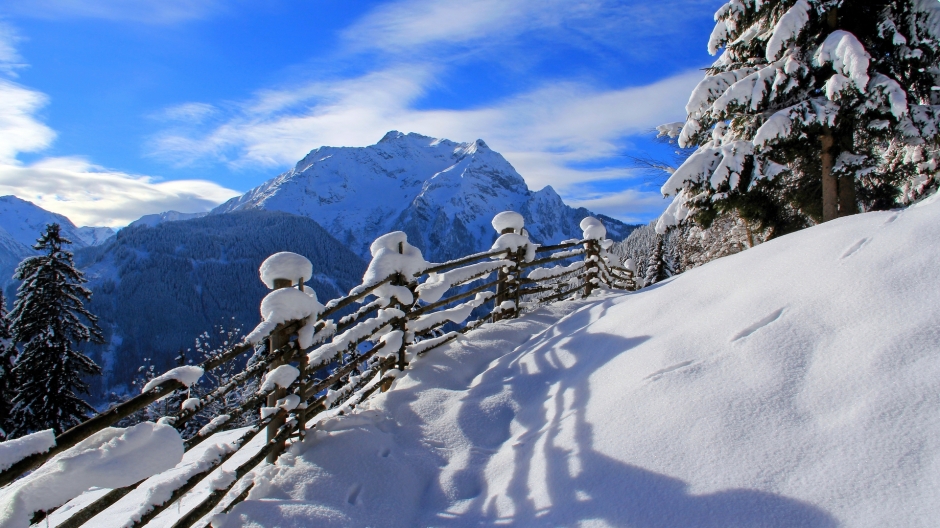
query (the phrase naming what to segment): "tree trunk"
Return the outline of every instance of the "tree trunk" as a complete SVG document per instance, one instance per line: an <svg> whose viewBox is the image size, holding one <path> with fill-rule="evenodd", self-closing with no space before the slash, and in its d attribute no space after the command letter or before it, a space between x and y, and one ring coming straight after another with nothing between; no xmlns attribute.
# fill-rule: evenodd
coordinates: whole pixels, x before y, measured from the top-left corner
<svg viewBox="0 0 940 528"><path fill-rule="evenodd" d="M855 185L854 177L850 175L844 175L839 178L839 217L858 214L858 208Z"/></svg>
<svg viewBox="0 0 940 528"><path fill-rule="evenodd" d="M837 218L838 214L838 189L837 180L832 173L833 163L832 154L830 150L833 144L833 138L827 126L825 130L824 135L820 136L821 146L822 182L822 221L825 222Z"/></svg>

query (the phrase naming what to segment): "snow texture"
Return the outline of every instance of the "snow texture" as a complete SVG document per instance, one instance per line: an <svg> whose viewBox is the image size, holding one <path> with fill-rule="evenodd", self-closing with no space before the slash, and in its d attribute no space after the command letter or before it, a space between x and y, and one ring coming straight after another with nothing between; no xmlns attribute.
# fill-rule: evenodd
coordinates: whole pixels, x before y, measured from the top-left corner
<svg viewBox="0 0 940 528"><path fill-rule="evenodd" d="M108 428L98 432L71 448L59 454L35 471L0 491L0 528L28 527L33 512L50 510L65 503L93 486L111 488L122 487L171 468L180 461L183 455L183 442L176 430L170 426L145 422L129 428Z"/></svg>
<svg viewBox="0 0 940 528"><path fill-rule="evenodd" d="M490 249L491 251L506 250L513 252L521 248L525 248L525 253L524 260L527 262L534 260L537 245L532 243L527 236L521 234L511 233L507 233L499 236Z"/></svg>
<svg viewBox="0 0 940 528"><path fill-rule="evenodd" d="M806 25L809 20L810 4L805 0L798 0L780 19L775 26L766 46L766 59L770 62L776 61L787 43L795 39Z"/></svg>
<svg viewBox="0 0 940 528"><path fill-rule="evenodd" d="M272 255L265 259L259 268L259 272L261 279L268 288L274 289L274 279L288 279L295 285L311 278L313 273L312 264L307 258L292 252L280 252Z"/></svg>
<svg viewBox="0 0 940 528"><path fill-rule="evenodd" d="M276 386L282 388L287 388L299 377L300 372L297 368L290 365L281 365L266 373L259 389L259 392L267 392L273 390Z"/></svg>
<svg viewBox="0 0 940 528"><path fill-rule="evenodd" d="M455 286L467 282L472 278L479 280L487 278L491 273L504 266L514 265L512 261L506 260L497 260L488 262L482 262L453 269L443 273L431 273L424 283L420 284L416 289L419 299L428 303L438 302L446 291Z"/></svg>
<svg viewBox="0 0 940 528"><path fill-rule="evenodd" d="M530 271L527 275L527 279L537 280L541 280L561 276L584 267L584 261L579 261L566 265L561 265L550 267L537 268Z"/></svg>
<svg viewBox="0 0 940 528"><path fill-rule="evenodd" d="M34 433L0 443L0 471L4 471L16 463L25 458L35 454L43 453L56 446L56 440L54 430L48 429Z"/></svg>
<svg viewBox="0 0 940 528"><path fill-rule="evenodd" d="M583 232L583 239L602 240L606 238L606 229L601 221L594 217L588 216L583 219L580 223L580 226Z"/></svg>
<svg viewBox="0 0 940 528"><path fill-rule="evenodd" d="M353 344L367 337L376 333L394 319L404 317L404 312L395 308L378 309L376 316L355 325L336 337L329 343L313 350L308 355L309 365L315 366L333 357L339 353L344 352Z"/></svg>
<svg viewBox="0 0 940 528"><path fill-rule="evenodd" d="M185 386L189 387L198 382L204 372L203 368L196 366L187 365L174 368L161 375L154 378L145 384L141 392L146 393L168 380L177 380Z"/></svg>
<svg viewBox="0 0 940 528"><path fill-rule="evenodd" d="M468 301L448 309L434 311L428 314L422 315L416 319L407 323L408 330L419 333L427 330L445 322L462 323L471 314L472 310L480 306L495 294L490 291L484 291L476 294L474 298Z"/></svg>
<svg viewBox="0 0 940 528"><path fill-rule="evenodd" d="M316 317L323 309L323 305L319 303L315 297L291 287L271 291L261 302L260 310L263 321L250 333L245 338L250 344L258 344L265 338L280 324L290 321L304 319L308 317Z"/></svg>
<svg viewBox="0 0 940 528"><path fill-rule="evenodd" d="M505 229L512 229L513 233L521 234L524 224L524 219L521 214L513 211L504 211L495 215L492 220L492 225L498 234L502 234Z"/></svg>
<svg viewBox="0 0 940 528"><path fill-rule="evenodd" d="M543 307L518 319L488 324L423 356L385 393L376 395L347 416L331 420L290 450L294 458L271 470L261 489L220 519L217 528L295 526L694 526L831 527L932 526L940 515L940 415L940 288L935 265L940 258L940 198L905 210L860 214L834 220L714 261L638 292L610 294Z"/></svg>
<svg viewBox="0 0 940 528"><path fill-rule="evenodd" d="M363 277L362 286L366 287L380 282L395 274L401 274L406 281L421 273L425 269L429 267L429 263L424 260L420 250L407 242L407 235L400 231L395 231L377 238L370 247L370 251L373 257ZM393 297L405 304L410 304L414 302L414 296L407 287L384 284L372 292L373 295L390 303Z"/></svg>
<svg viewBox="0 0 940 528"><path fill-rule="evenodd" d="M868 69L870 57L863 46L854 35L843 30L836 30L828 36L814 55L814 62L820 66L830 62L836 72L850 79L860 91L864 93L869 82Z"/></svg>
<svg viewBox="0 0 940 528"><path fill-rule="evenodd" d="M194 411L199 408L201 400L197 397L191 397L193 398L188 398L182 402L181 407L181 411Z"/></svg>
<svg viewBox="0 0 940 528"><path fill-rule="evenodd" d="M219 427L223 425L229 421L231 417L227 414L223 414L215 417L208 423L198 431L198 436L207 436L215 432Z"/></svg>

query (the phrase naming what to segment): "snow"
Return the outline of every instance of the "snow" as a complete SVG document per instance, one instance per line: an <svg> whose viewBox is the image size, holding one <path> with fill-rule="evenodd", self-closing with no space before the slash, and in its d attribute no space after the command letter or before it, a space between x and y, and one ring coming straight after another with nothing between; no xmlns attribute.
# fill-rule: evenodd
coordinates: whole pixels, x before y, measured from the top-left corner
<svg viewBox="0 0 940 528"><path fill-rule="evenodd" d="M485 291L476 294L473 299L448 309L434 311L430 313L420 316L414 320L407 323L408 330L418 333L425 331L445 322L462 323L471 314L472 310L480 306L495 294L490 291Z"/></svg>
<svg viewBox="0 0 940 528"><path fill-rule="evenodd" d="M770 62L776 61L784 47L788 42L796 39L809 20L810 4L805 0L798 0L780 19L775 26L766 46L766 59Z"/></svg>
<svg viewBox="0 0 940 528"><path fill-rule="evenodd" d="M145 384L141 392L146 393L163 383L169 380L176 380L188 387L192 386L200 379L204 372L203 368L196 366L187 365L174 368L161 375L154 378Z"/></svg>
<svg viewBox="0 0 940 528"><path fill-rule="evenodd" d="M820 66L830 62L837 73L850 78L860 92L864 92L869 82L868 69L870 58L864 47L853 34L842 30L836 30L828 36L814 55L814 62Z"/></svg>
<svg viewBox="0 0 940 528"><path fill-rule="evenodd" d="M201 400L197 397L191 397L193 398L188 398L182 402L181 406L181 410L186 411L194 411L198 409L200 405Z"/></svg>
<svg viewBox="0 0 940 528"><path fill-rule="evenodd" d="M940 513L940 331L940 285L935 272L940 255L940 199L933 198L907 210L870 213L837 219L717 260L635 293L614 293L543 307L516 320L489 323L420 357L383 392L345 416L323 424L269 471L264 486L218 521L217 527L482 525L549 526L798 526L831 527L932 526Z"/></svg>
<svg viewBox="0 0 940 528"><path fill-rule="evenodd" d="M377 333L394 319L405 317L404 312L396 308L379 309L375 317L366 320L355 325L336 337L329 343L315 349L308 354L309 364L314 367L340 353L345 351L352 345L367 337Z"/></svg>
<svg viewBox="0 0 940 528"><path fill-rule="evenodd" d="M183 455L183 441L172 426L144 422L129 428L107 428L87 438L75 446L59 454L35 471L0 491L0 528L27 527L33 513L58 507L93 486L112 488L126 486L171 468L180 461Z"/></svg>
<svg viewBox="0 0 940 528"><path fill-rule="evenodd" d="M534 260L537 245L532 243L527 236L521 234L511 233L507 233L499 236L490 249L491 251L504 250L508 250L514 252L520 248L525 248L525 253L524 260L527 262Z"/></svg>
<svg viewBox="0 0 940 528"><path fill-rule="evenodd" d="M274 289L274 279L286 279L290 280L292 284L298 284L298 280L302 282L311 278L313 273L312 264L307 258L292 252L280 252L272 255L263 261L259 269L260 278L268 288Z"/></svg>
<svg viewBox="0 0 940 528"><path fill-rule="evenodd" d="M594 217L588 216L581 220L580 225L579 225L583 232L584 239L601 240L605 239L606 235L606 229L601 221Z"/></svg>
<svg viewBox="0 0 940 528"><path fill-rule="evenodd" d="M43 453L54 447L56 444L55 432L51 429L40 431L14 439L0 442L0 471L4 471L21 460L35 454Z"/></svg>
<svg viewBox="0 0 940 528"><path fill-rule="evenodd" d="M263 321L250 333L246 336L245 340L252 344L258 344L278 325L289 321L300 320L318 315L323 309L323 305L319 303L315 297L291 287L278 289L271 292L261 301L260 310Z"/></svg>
<svg viewBox="0 0 940 528"><path fill-rule="evenodd" d="M482 262L453 269L443 273L431 273L425 281L417 287L416 292L420 300L430 303L438 302L446 291L453 287L467 282L471 279L476 280L486 279L492 272L504 266L514 265L512 261L506 260L497 260L488 262Z"/></svg>
<svg viewBox="0 0 940 528"><path fill-rule="evenodd" d="M550 267L537 268L530 271L527 275L527 279L540 280L561 276L579 269L585 266L584 261L578 261L567 265L561 265Z"/></svg>
<svg viewBox="0 0 940 528"><path fill-rule="evenodd" d="M524 226L524 219L521 214L514 211L503 211L494 216L491 223L497 233L503 233L503 230L510 229L515 233L520 234Z"/></svg>
<svg viewBox="0 0 940 528"><path fill-rule="evenodd" d="M379 237L370 245L370 251L373 257L363 277L361 288L378 283L395 274L401 274L407 281L429 267L429 262L425 261L419 249L408 243L406 233L399 231L395 231ZM393 297L405 304L410 304L414 302L413 294L406 287L389 284L384 284L372 292L377 298L385 300L385 304L390 303Z"/></svg>
<svg viewBox="0 0 940 528"><path fill-rule="evenodd" d="M299 377L300 372L297 368L290 365L280 365L265 374L258 392L267 392L273 390L276 386L282 388L287 388Z"/></svg>

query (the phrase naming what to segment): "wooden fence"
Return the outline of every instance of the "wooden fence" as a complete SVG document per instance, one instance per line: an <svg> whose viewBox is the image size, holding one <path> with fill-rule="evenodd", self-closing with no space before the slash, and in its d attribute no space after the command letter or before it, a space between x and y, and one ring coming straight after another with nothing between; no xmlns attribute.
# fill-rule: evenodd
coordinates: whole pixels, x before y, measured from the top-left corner
<svg viewBox="0 0 940 528"><path fill-rule="evenodd" d="M227 511L246 498L252 486L248 485L223 505L222 501L244 476L264 461L273 463L291 442L301 441L323 412L344 414L379 390L386 390L412 360L488 322L514 318L541 305L565 299L586 296L599 287L634 290L633 272L608 262L605 249L609 242L600 237L538 247L527 255L526 247L493 250L426 267L410 276L398 272L373 283L355 288L349 295L330 301L316 317L314 344L302 350L297 333L311 321L295 320L278 324L258 346L244 341L198 365L206 371L218 368L252 351L259 359L197 401L188 400L184 410L162 420L182 432L189 421L207 407L279 367L291 364L300 374L287 386L262 387L244 400L212 417L210 424L184 441L187 452L219 431L238 428L234 425L249 413L261 413L262 418L250 427L243 427L235 449L228 450L203 470L193 474L171 493L169 499L151 506L132 526L143 526L184 496L264 430L267 443L237 467L229 485L214 485L211 493L179 518L173 528L191 527L212 512ZM0 474L0 486L5 486L91 435L114 424L175 391L186 390L182 382L170 378L154 388L113 407L59 435L52 450L23 459ZM114 489L70 515L57 526L73 528L84 524L139 486L143 481L130 486ZM451 295L430 303L419 303L420 285L448 273L459 278L447 290ZM405 286L413 295L413 303L405 304L396 298L365 301L384 285ZM279 278L275 286L303 288L303 279ZM362 303L357 310L334 321L336 315L357 303ZM52 512L34 512L33 523L41 520ZM371 348L362 344L385 333ZM489 278L495 271L497 279L474 285ZM324 357L316 363L309 357ZM493 309L485 310L492 299Z"/></svg>

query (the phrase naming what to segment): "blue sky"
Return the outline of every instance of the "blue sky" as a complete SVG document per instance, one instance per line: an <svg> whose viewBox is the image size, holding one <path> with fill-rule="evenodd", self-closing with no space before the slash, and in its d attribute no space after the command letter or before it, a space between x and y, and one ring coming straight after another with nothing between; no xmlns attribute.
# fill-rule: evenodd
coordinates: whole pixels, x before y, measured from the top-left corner
<svg viewBox="0 0 940 528"><path fill-rule="evenodd" d="M663 0L656 2L589 0L408 0L386 1L313 0L0 0L0 194L13 194L71 218L78 225L123 225L144 214L173 209L185 212L203 211L282 172L318 145L361 146L373 144L391 129L462 141L481 138L510 161L534 190L550 184L569 202L629 221L649 221L667 205L649 176L629 168L629 155L669 155L648 133L657 124L684 119L684 102L711 60L705 47L720 0Z"/></svg>

